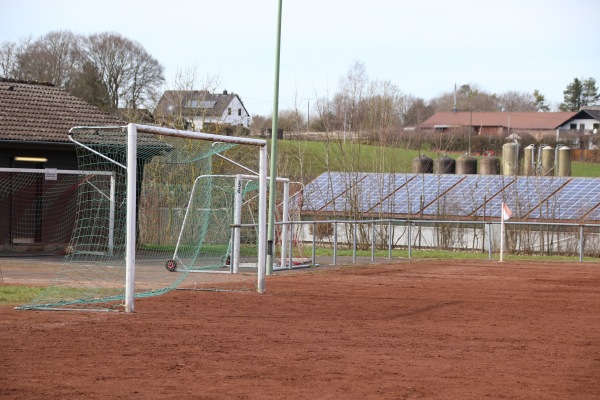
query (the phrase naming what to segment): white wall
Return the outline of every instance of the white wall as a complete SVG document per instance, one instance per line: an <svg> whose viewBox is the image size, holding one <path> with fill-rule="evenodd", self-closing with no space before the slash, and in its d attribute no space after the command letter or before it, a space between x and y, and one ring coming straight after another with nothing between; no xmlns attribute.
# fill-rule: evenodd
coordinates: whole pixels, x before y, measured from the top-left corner
<svg viewBox="0 0 600 400"><path fill-rule="evenodd" d="M584 124L584 129L588 130L592 130L594 124L599 124L600 122L600 121L593 119L575 119L564 125L559 128L562 129L570 129L571 124L576 124L577 128L575 129L579 130L581 124Z"/></svg>

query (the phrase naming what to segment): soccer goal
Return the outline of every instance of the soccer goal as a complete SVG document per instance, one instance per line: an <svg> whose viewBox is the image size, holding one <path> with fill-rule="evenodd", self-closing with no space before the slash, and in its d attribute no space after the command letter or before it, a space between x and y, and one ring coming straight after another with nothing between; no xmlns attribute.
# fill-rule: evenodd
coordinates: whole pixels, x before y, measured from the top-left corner
<svg viewBox="0 0 600 400"><path fill-rule="evenodd" d="M266 251L267 141L257 139L217 135L134 124L123 127L72 127L69 138L76 144L80 171L105 171L113 177L114 187L107 201L104 191L92 190L83 186L78 187L78 211L63 268L52 287L24 308L69 308L111 309L123 307L126 312L134 312L134 299L163 293L179 286L192 270L216 271L227 267L237 257L233 243L236 180L240 174L235 168L243 165L245 170L257 171L257 176L243 180L256 201L254 238L248 239L256 251L256 268L250 279L254 279L253 289L263 293L265 289ZM236 159L236 164L227 166L217 154ZM103 245L111 251L90 251ZM228 278L227 287L239 278Z"/></svg>
<svg viewBox="0 0 600 400"><path fill-rule="evenodd" d="M92 248L88 248L87 251L109 254L113 252L115 197L115 173L107 171L81 171L77 170L21 168L0 168L0 255L11 256L24 254L47 255L63 254L68 251L75 219L77 215L77 193L80 188L96 192L95 198L106 206L98 204L103 213L106 241Z"/></svg>

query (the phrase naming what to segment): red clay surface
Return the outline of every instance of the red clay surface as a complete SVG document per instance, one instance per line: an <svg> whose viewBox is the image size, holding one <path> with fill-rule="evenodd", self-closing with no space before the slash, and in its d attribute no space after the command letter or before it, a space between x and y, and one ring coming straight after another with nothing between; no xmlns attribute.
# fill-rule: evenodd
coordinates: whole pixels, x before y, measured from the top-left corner
<svg viewBox="0 0 600 400"><path fill-rule="evenodd" d="M34 311L16 311L9 307L0 307L0 399L386 399L415 398L464 399L502 398L517 399L600 399L600 268L599 264L437 261L400 262L393 264L313 270L268 277L266 294L180 291L137 301L135 314Z"/></svg>

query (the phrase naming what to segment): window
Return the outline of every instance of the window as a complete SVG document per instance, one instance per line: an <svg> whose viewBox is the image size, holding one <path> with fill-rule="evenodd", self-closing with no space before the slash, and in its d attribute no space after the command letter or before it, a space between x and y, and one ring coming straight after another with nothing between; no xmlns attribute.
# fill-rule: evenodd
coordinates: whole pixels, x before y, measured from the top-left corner
<svg viewBox="0 0 600 400"><path fill-rule="evenodd" d="M575 124L571 123L570 126L570 130L576 130L577 128L577 124Z"/></svg>
<svg viewBox="0 0 600 400"><path fill-rule="evenodd" d="M579 126L579 130L581 131L585 130L585 125L584 123L580 123Z"/></svg>
<svg viewBox="0 0 600 400"><path fill-rule="evenodd" d="M232 110L230 109L232 108L228 108L228 115L231 115Z"/></svg>
<svg viewBox="0 0 600 400"><path fill-rule="evenodd" d="M238 116L241 116L242 114L242 110L240 109L238 109Z"/></svg>

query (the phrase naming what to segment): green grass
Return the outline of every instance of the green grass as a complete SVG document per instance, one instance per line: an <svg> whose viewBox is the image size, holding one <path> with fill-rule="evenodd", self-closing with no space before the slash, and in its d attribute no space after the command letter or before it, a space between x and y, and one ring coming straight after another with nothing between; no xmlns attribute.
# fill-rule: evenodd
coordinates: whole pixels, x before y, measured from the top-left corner
<svg viewBox="0 0 600 400"><path fill-rule="evenodd" d="M14 305L15 306L25 304L29 302L39 295L46 287L32 286L6 286L0 284L0 306Z"/></svg>
<svg viewBox="0 0 600 400"><path fill-rule="evenodd" d="M350 143L345 144L333 143L314 141L283 140L278 143L279 157L282 161L280 166L290 172L285 176L292 176L301 170L303 177L313 178L327 171L384 172L406 173L412 171L412 160L419 155L419 151L399 148ZM600 164L574 161L572 165L572 177L600 177ZM421 153L433 159L439 158L441 154L423 150ZM460 154L448 154L449 157L456 159Z"/></svg>
<svg viewBox="0 0 600 400"><path fill-rule="evenodd" d="M433 259L448 260L453 259L476 260L488 260L488 252L474 251L458 251L438 250L434 249L428 250L417 250L413 249L411 255L413 259ZM564 261L575 262L579 261L579 255L545 255L533 254L529 255L511 254L504 254L504 260L508 261L512 260L540 262L540 256L545 261ZM316 252L316 257L333 257L333 248L318 248ZM407 258L409 253L407 249L392 250L392 258ZM384 250L375 250L375 259L384 259L388 257L388 249ZM353 255L351 249L337 249L337 256L349 257ZM371 250L357 250L356 257L371 257ZM582 261L591 261L598 262L598 257L584 257ZM492 253L492 260L499 260L499 253Z"/></svg>
<svg viewBox="0 0 600 400"><path fill-rule="evenodd" d="M577 177L600 177L600 164L596 163L584 162L572 162L572 176Z"/></svg>

